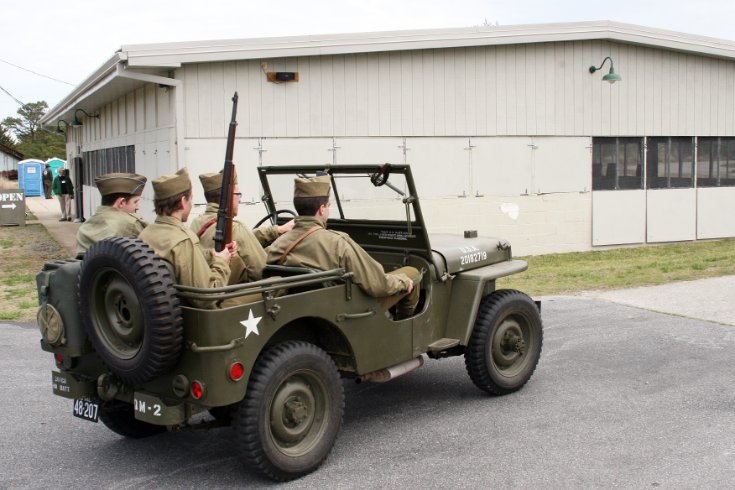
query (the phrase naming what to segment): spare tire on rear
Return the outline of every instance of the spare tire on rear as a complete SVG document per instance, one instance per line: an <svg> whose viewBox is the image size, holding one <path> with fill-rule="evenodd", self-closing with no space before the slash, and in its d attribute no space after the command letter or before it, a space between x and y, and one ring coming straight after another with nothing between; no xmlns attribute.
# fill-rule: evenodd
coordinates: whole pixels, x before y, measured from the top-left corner
<svg viewBox="0 0 735 490"><path fill-rule="evenodd" d="M97 353L113 373L123 380L133 384L142 384L171 370L179 359L183 343L183 323L179 299L175 294L174 280L165 262L145 243L135 238L125 237L114 237L95 243L87 252L82 262L79 280L79 297L80 313L88 335Z"/></svg>

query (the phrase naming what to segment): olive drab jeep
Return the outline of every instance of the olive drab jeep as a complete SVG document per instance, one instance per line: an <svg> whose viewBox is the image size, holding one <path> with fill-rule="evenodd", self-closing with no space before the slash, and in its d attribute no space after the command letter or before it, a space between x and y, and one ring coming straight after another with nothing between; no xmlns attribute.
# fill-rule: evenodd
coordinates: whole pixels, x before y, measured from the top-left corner
<svg viewBox="0 0 735 490"><path fill-rule="evenodd" d="M299 267L267 266L260 281L211 289L184 287L175 283L170 266L140 240L126 237L109 238L93 245L82 259L48 261L37 276L42 349L54 354L57 368L51 375L53 393L73 400L72 415L101 423L122 436L139 438L171 430L182 430L199 424L232 425L244 461L273 480L290 480L314 471L327 458L341 427L344 406L343 381L384 382L423 366L424 360L463 355L471 382L491 395L504 395L520 389L534 373L542 348L541 307L521 291L496 289L496 279L526 270L526 262L512 259L508 241L478 235L470 230L463 235L429 234L409 165L279 166L258 168L268 220L279 224L290 218L294 176L308 177L324 171L332 178L332 211L327 228L347 233L388 271L410 264L421 272L419 303L414 315L403 319L360 290L348 270L315 270ZM258 300L226 308L206 309L191 307L191 300L217 302L255 294Z"/></svg>

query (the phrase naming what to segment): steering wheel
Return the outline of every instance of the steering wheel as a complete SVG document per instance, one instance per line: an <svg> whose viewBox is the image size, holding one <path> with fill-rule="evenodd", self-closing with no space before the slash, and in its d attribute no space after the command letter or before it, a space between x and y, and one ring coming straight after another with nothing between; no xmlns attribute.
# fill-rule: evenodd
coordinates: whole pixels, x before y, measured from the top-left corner
<svg viewBox="0 0 735 490"><path fill-rule="evenodd" d="M287 214L295 217L298 215L294 211L287 209L279 209L281 210L276 210L274 214L268 214L258 221L253 227L254 230L259 227L267 220L272 218L276 218L282 214Z"/></svg>

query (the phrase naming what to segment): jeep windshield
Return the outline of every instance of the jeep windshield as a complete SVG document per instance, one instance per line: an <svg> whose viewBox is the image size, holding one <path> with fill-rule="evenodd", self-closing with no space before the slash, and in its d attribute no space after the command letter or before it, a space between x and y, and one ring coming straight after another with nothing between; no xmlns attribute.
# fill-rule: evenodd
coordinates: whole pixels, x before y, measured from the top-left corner
<svg viewBox="0 0 735 490"><path fill-rule="evenodd" d="M332 208L328 228L346 232L366 249L399 249L417 252L430 257L430 248L412 176L408 165L381 165L339 166L274 166L257 168L264 191L263 200L269 215L274 216L277 211L293 209L294 178L328 174L333 182L330 200Z"/></svg>

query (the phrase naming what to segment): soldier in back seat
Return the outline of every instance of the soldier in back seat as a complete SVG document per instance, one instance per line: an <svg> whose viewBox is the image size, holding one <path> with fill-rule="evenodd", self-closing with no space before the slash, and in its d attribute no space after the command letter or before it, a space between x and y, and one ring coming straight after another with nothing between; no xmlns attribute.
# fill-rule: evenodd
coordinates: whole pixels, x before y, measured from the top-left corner
<svg viewBox="0 0 735 490"><path fill-rule="evenodd" d="M155 198L154 203L157 215L155 222L149 225L140 233L139 238L150 246L155 253L173 266L176 282L182 285L203 288L213 288L227 285L230 274L230 260L237 252L237 242L230 242L220 253L212 249L205 252L211 255L210 265L198 244L200 239L185 225L192 208L192 187L187 170L183 167L173 175L162 176L152 181ZM216 303L209 301L189 300L196 307L213 309L219 307Z"/></svg>
<svg viewBox="0 0 735 490"><path fill-rule="evenodd" d="M326 223L329 216L330 206L329 197L331 189L330 181L328 175L311 178L296 178L295 183L293 204L298 215L293 229L277 238L266 250L268 263L292 266L301 266L324 270L342 268L354 274L353 282L359 286L369 295L378 298L382 306L387 309L395 305L398 319L413 315L419 299L419 288L413 286L420 280L421 273L413 267L403 267L385 274L381 264L375 260L346 234L326 229Z"/></svg>
<svg viewBox="0 0 735 490"><path fill-rule="evenodd" d="M142 193L147 180L145 176L133 173L111 173L95 177L95 183L101 195L101 204L92 216L81 225L76 235L77 245L77 254L83 254L96 242L108 237L121 236L137 237L147 224L141 217L136 214L139 208Z"/></svg>
<svg viewBox="0 0 735 490"><path fill-rule="evenodd" d="M252 231L237 220L233 220L232 239L238 243L237 254L230 263L231 271L229 284L245 283L262 279L262 271L266 261L266 254L263 247L269 244L281 234L293 228L293 220L280 226L264 226ZM192 221L191 230L195 232L199 238L201 248L209 249L214 247L215 226L220 202L223 175L221 171L217 173L206 173L199 176L207 202L206 212ZM233 205L234 215L237 215L240 194L236 175L234 175L233 195Z"/></svg>

